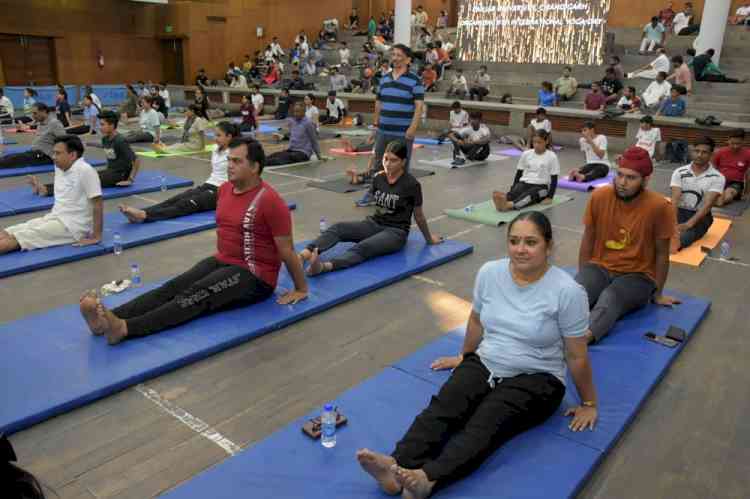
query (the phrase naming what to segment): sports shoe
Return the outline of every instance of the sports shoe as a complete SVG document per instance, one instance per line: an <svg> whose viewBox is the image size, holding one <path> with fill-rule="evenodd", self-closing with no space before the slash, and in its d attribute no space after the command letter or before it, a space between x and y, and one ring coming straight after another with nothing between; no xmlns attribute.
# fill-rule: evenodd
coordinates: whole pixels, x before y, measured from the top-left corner
<svg viewBox="0 0 750 499"><path fill-rule="evenodd" d="M361 199L355 202L356 207L367 207L375 205L375 201L369 190L365 192L365 193Z"/></svg>
<svg viewBox="0 0 750 499"><path fill-rule="evenodd" d="M466 162L467 161L463 158L455 158L451 164L451 165L455 167L459 166L463 166Z"/></svg>

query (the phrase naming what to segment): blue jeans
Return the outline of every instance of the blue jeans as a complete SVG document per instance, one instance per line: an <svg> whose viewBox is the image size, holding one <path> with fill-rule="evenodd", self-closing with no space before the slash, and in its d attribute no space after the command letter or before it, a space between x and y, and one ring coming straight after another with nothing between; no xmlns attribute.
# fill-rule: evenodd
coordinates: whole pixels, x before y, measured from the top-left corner
<svg viewBox="0 0 750 499"><path fill-rule="evenodd" d="M413 144L414 140L408 140L405 136L391 135L387 135L379 130L376 135L374 150L375 152L375 162L372 168L376 171L383 170L383 157L388 143L396 140L400 140L405 142L407 146L407 156L404 170L409 171L409 165L412 153Z"/></svg>

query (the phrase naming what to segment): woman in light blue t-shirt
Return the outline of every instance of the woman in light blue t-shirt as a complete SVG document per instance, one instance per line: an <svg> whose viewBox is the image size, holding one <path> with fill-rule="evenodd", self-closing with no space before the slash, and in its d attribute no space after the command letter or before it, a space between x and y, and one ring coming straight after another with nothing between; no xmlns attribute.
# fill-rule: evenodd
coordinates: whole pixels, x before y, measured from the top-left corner
<svg viewBox="0 0 750 499"><path fill-rule="evenodd" d="M523 212L509 225L507 244L509 257L486 263L480 270L476 279L473 304L461 355L437 359L432 365L433 370L455 368L450 377L427 407L416 419L390 456L364 449L358 450L357 457L364 470L372 475L386 493L424 499L444 486L470 474L501 445L515 436L542 423L556 412L565 395L566 365L570 370L582 403L565 411L574 417L569 426L572 431L593 430L597 417L596 398L585 335L589 322L589 308L585 291L571 276L548 262L552 249L552 227L546 216L540 212Z"/></svg>

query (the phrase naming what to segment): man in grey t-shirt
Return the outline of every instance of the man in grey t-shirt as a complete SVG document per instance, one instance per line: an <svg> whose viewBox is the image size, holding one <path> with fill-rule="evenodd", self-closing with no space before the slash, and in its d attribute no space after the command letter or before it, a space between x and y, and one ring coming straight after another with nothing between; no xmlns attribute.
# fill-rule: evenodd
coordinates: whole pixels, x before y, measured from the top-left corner
<svg viewBox="0 0 750 499"><path fill-rule="evenodd" d="M22 153L10 154L0 156L0 168L15 168L38 165L53 164L52 154L55 138L66 135L66 131L62 125L54 116L50 114L51 109L43 103L37 102L32 106L32 117L37 127L35 140L32 143L31 150Z"/></svg>

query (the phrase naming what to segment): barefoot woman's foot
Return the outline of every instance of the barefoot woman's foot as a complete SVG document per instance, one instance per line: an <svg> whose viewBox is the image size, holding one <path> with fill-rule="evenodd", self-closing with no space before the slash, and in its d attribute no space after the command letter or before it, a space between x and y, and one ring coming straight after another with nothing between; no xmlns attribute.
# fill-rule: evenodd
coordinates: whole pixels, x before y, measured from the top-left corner
<svg viewBox="0 0 750 499"><path fill-rule="evenodd" d="M325 264L321 261L318 249L317 248L313 250L311 255L309 259L309 267L306 273L310 276L314 276L322 273L326 271Z"/></svg>
<svg viewBox="0 0 750 499"><path fill-rule="evenodd" d="M508 203L507 199L506 194L496 191L493 194L493 202L497 210L503 212L508 210Z"/></svg>
<svg viewBox="0 0 750 499"><path fill-rule="evenodd" d="M361 467L376 480L383 491L390 495L395 495L401 492L402 488L396 481L395 476L392 471L392 467L396 464L395 460L391 457L365 449L360 449L356 454L357 459Z"/></svg>
<svg viewBox="0 0 750 499"><path fill-rule="evenodd" d="M125 321L117 317L110 310L100 303L97 306L97 313L101 320L106 321L107 326L104 332L110 345L115 345L124 340L127 336L127 325Z"/></svg>
<svg viewBox="0 0 750 499"><path fill-rule="evenodd" d="M98 298L95 292L91 291L88 291L82 295L79 306L81 313L85 320L92 334L99 336L99 335L103 335L108 326L108 322L100 317L97 312Z"/></svg>
<svg viewBox="0 0 750 499"><path fill-rule="evenodd" d="M120 204L119 207L120 212L128 219L130 223L141 223L145 221L147 217L146 212L143 210L137 209L124 204Z"/></svg>
<svg viewBox="0 0 750 499"><path fill-rule="evenodd" d="M436 482L430 481L425 473L422 469L414 470L410 470L393 465L392 470L399 485L403 486L402 499L426 499L432 491Z"/></svg>

